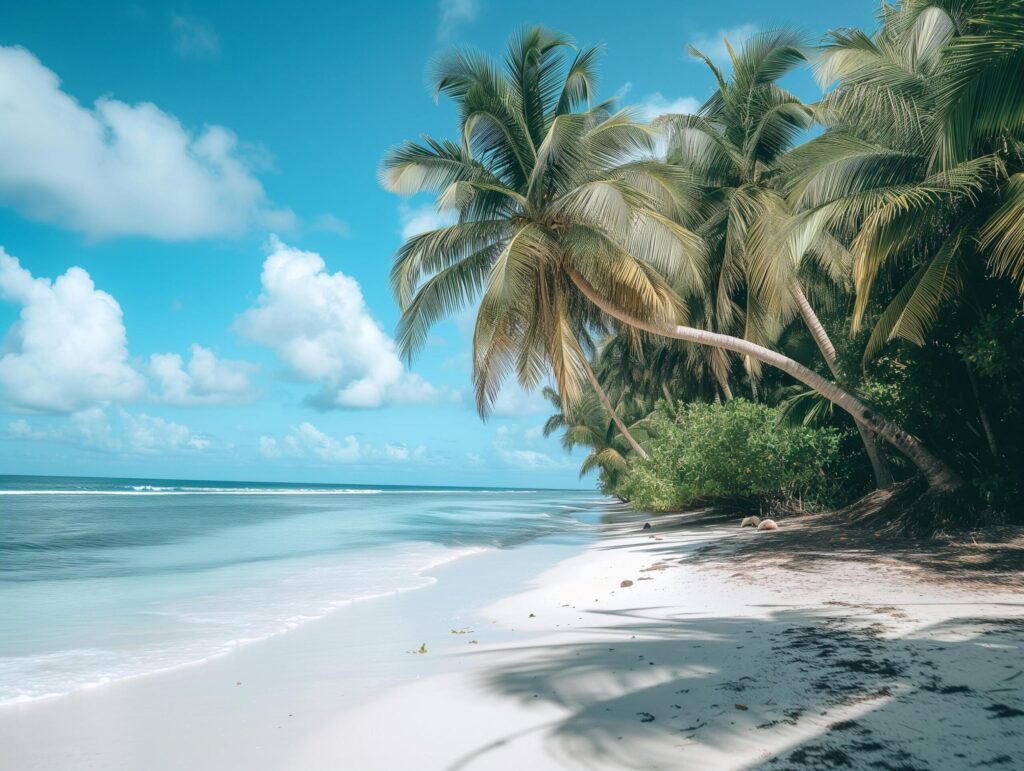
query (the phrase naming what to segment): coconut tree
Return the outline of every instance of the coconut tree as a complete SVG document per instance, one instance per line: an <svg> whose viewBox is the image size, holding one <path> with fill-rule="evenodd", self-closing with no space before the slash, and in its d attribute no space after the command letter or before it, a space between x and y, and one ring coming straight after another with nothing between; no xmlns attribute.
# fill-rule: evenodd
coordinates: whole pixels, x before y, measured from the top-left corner
<svg viewBox="0 0 1024 771"><path fill-rule="evenodd" d="M805 60L803 35L783 29L763 32L748 38L738 54L725 39L733 70L727 77L704 53L691 46L690 53L705 63L719 86L696 115L668 115L657 121L667 133L667 161L686 170L702 191L697 231L705 240L714 269L715 285L708 326L716 331L744 337L765 346L773 345L788 322L798 316L809 330L833 377L840 377L835 348L804 291L801 269L813 268L839 286L847 282L849 253L823 228L805 242L782 237L792 216L782 188L782 164L798 137L811 125L812 110L778 84L780 79ZM892 476L870 430L855 420L880 489L892 484ZM751 378L757 378L757 360L748 360Z"/></svg>
<svg viewBox="0 0 1024 771"><path fill-rule="evenodd" d="M620 390L628 392L637 406L646 414L652 410L656 401L662 398L671 405L677 401L701 401L710 402L721 399L720 381L713 362L703 354L711 349L640 332L630 328L624 328L599 344L596 371L602 383L617 383Z"/></svg>
<svg viewBox="0 0 1024 771"><path fill-rule="evenodd" d="M553 388L544 387L543 394L555 410L545 423L543 433L546 438L558 431L562 431L561 443L566 452L584 446L590 450L580 466L580 478L592 471L598 470L604 490L613 492L622 474L626 472L629 446L614 421L610 420L608 412L594 392L585 392L572 409L567 411L562 398Z"/></svg>
<svg viewBox="0 0 1024 771"><path fill-rule="evenodd" d="M437 320L479 301L473 343L473 373L478 411L485 417L506 378L514 373L523 387L533 389L550 372L567 409L579 400L584 382L590 385L633 450L643 457L647 456L613 408L587 361L588 330L605 328L607 319L582 296L564 268L568 264L583 265L628 301L670 309L678 302L663 273L694 288L702 278L695 270L699 240L670 217L680 201L672 169L636 158L651 149L651 131L625 111L613 112L610 102L590 106L596 82L597 47L577 50L565 36L536 27L516 34L510 40L503 69L474 51L458 50L438 61L433 78L435 94L450 97L459 109L459 141L425 139L396 146L384 159L380 176L385 187L402 194L433 193L440 207L456 213L457 222L410 238L397 252L390 278L402 312L397 338L404 355L413 356Z"/></svg>
<svg viewBox="0 0 1024 771"><path fill-rule="evenodd" d="M989 276L1010 278L1024 292L1024 80L1024 4L1005 0L908 0L899 6L882 6L880 29L872 36L853 30L831 32L815 67L820 83L831 89L819 106L819 118L828 130L792 153L786 162L790 204L802 212L797 238L809 238L827 229L850 241L856 294L852 324L854 332L863 324L879 276L907 275L875 321L864 355L867 362L895 337L921 345L941 311Z"/></svg>
<svg viewBox="0 0 1024 771"><path fill-rule="evenodd" d="M395 257L391 280L402 312L397 341L407 356L419 349L435 321L480 299L474 336L474 381L479 412L486 414L506 377L514 372L524 387L535 387L550 370L565 405L577 403L585 381L600 391L580 341L581 330L606 326L609 319L657 334L733 352L783 370L832 401L912 460L934 489L959 487L960 478L909 434L865 406L850 393L787 356L748 340L686 325L686 305L679 295L703 293L706 278L700 238L680 223L693 209L692 188L683 169L637 157L650 149L650 130L604 103L583 110L594 90L596 49L584 49L568 58L569 41L560 35L536 28L512 37L503 72L484 56L461 50L441 60L435 76L436 92L453 98L459 109L460 140L408 142L387 153L381 177L388 188L403 193L429 192L439 196L439 206L457 211L457 223L407 240Z"/></svg>

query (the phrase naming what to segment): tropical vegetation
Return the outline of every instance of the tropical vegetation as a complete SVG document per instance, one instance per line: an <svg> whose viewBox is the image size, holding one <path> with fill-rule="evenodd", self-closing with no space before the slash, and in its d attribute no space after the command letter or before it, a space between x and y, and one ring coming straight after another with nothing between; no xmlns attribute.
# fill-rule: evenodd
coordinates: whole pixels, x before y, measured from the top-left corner
<svg viewBox="0 0 1024 771"><path fill-rule="evenodd" d="M897 481L922 480L918 512L1013 512L1019 506L1024 443L1024 312L1024 3L1019 0L910 0L882 7L876 31L832 30L818 42L788 29L761 31L729 51L730 65L722 69L697 49L716 90L694 115L667 115L645 123L631 110L597 98L599 47L577 48L569 37L538 27L514 34L501 64L473 50L457 50L438 60L432 79L436 94L453 100L460 114L456 138L409 141L389 151L381 166L382 184L400 194L431 193L454 223L408 239L395 256L391 279L401 311L398 345L411 358L439 319L474 306L473 375L478 410L485 417L510 376L529 390L545 385L555 411L544 431L562 433L565 448L588 447L581 474L599 468L602 488L643 506L676 507L707 497L807 494L834 505ZM804 103L783 84L795 69L811 69L824 91L816 103Z"/></svg>
<svg viewBox="0 0 1024 771"><path fill-rule="evenodd" d="M797 504L827 502L831 493L831 479L822 470L836 465L840 434L834 429L779 424L778 409L737 398L723 405L694 402L673 408L663 401L647 420L649 433L654 437L649 459L636 461L629 473L616 483L616 489L636 505L649 510L675 510L706 500L754 501L763 508L777 502Z"/></svg>

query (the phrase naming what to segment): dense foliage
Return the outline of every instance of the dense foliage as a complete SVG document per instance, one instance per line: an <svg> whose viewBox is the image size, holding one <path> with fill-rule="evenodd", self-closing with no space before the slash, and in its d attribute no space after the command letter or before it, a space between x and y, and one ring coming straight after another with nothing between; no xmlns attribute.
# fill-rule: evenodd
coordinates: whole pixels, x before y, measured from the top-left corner
<svg viewBox="0 0 1024 771"><path fill-rule="evenodd" d="M537 28L516 34L501 65L472 50L457 52L439 62L435 88L459 105L459 139L406 143L387 155L381 177L396 193L433 193L457 222L410 239L396 255L392 276L402 313L399 341L407 355L418 349L435 321L479 301L473 350L479 411L485 414L508 376L530 389L549 379L555 412L545 431L561 433L565 448L588 448L581 473L598 470L602 486L647 507L670 508L714 496L807 495L835 505L920 473L934 502L1008 512L1022 509L1024 453L1024 0L906 0L882 6L876 31L831 30L817 42L788 30L766 30L743 42L723 69L695 48L690 52L707 66L714 92L693 115L664 115L648 124L609 101L595 102L598 48L576 49L568 37ZM780 84L785 75L806 66L823 87L817 103L804 103Z"/></svg>
<svg viewBox="0 0 1024 771"><path fill-rule="evenodd" d="M654 510L674 510L703 499L770 498L785 497L815 501L827 500L830 489L829 474L837 459L839 436L835 429L819 429L781 424L779 410L739 399L725 404L693 403L674 409L663 402L647 419L648 429L656 441L651 442L650 459L636 461L628 475L607 491L629 499L642 508Z"/></svg>

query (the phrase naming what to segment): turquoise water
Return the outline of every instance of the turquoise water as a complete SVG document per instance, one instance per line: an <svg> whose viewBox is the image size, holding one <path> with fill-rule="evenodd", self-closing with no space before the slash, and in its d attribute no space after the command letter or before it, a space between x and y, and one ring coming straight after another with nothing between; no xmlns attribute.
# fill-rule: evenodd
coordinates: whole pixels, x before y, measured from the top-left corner
<svg viewBox="0 0 1024 771"><path fill-rule="evenodd" d="M286 632L349 603L425 586L433 580L423 573L442 563L488 548L509 548L539 537L573 538L597 519L606 499L593 492L238 483L179 480L111 479L0 476L0 704L58 695L99 684L190 664L228 653L237 646Z"/></svg>

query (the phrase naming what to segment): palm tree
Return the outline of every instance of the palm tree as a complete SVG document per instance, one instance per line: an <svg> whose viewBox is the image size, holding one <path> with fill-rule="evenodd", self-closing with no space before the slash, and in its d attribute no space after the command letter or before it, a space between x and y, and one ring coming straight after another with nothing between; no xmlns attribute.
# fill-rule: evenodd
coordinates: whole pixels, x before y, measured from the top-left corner
<svg viewBox="0 0 1024 771"><path fill-rule="evenodd" d="M867 362L896 337L922 346L940 311L989 276L1009 277L1024 292L1024 88L1020 74L1024 61L1024 4L1002 0L908 0L899 6L883 6L880 29L872 37L858 31L833 31L815 67L822 86L833 87L819 105L819 118L828 131L791 153L787 166L790 204L802 212L800 238L827 228L851 242L856 294L852 331L862 325L878 277L910 263L912 270L877 319L864 353Z"/></svg>
<svg viewBox="0 0 1024 771"><path fill-rule="evenodd" d="M579 265L628 300L673 309L677 299L661 273L686 276L692 262L683 253L697 249L700 241L662 212L673 210L676 186L672 184L672 171L659 164L632 159L651 148L651 131L624 112L613 113L608 102L589 107L596 81L597 47L575 51L567 37L536 27L513 35L507 50L504 72L481 54L459 50L438 61L434 78L435 94L449 96L459 107L460 136L458 143L429 138L396 146L384 159L380 178L387 188L405 194L428 192L438 195L439 206L457 212L458 222L412 237L398 250L390 277L402 312L397 338L407 358L417 351L435 321L479 300L473 344L477 409L485 417L507 376L514 372L523 388L534 389L550 370L567 409L580 399L582 382L588 382L635 453L647 456L612 407L587 361L588 329L604 330L607 321L579 292L565 270L567 264Z"/></svg>
<svg viewBox="0 0 1024 771"><path fill-rule="evenodd" d="M618 384L620 389L629 393L637 411L647 414L652 411L656 402L661 398L668 403L695 401L713 402L721 396L721 383L714 362L702 354L712 349L692 345L626 328L603 342L599 347L596 370L601 382Z"/></svg>
<svg viewBox="0 0 1024 771"><path fill-rule="evenodd" d="M534 28L512 37L503 73L483 56L462 50L440 61L435 78L436 92L453 98L460 110L460 141L407 142L387 154L382 169L382 183L398 193L438 193L440 206L458 211L458 223L410 238L397 252L391 278L402 312L397 341L407 357L424 343L431 324L480 297L474 340L474 378L478 410L485 415L506 377L514 371L523 387L535 387L549 370L566 405L577 403L584 379L600 391L579 339L584 330L605 328L609 319L656 334L731 351L781 369L825 396L911 459L935 490L960 487L960 478L905 431L875 413L849 393L789 357L747 340L680 324L687 309L679 294L701 294L705 283L700 238L679 223L693 207L683 170L636 156L650 150L650 130L604 103L577 113L594 91L596 49L582 49L570 62L565 55L570 43L564 36Z"/></svg>
<svg viewBox="0 0 1024 771"><path fill-rule="evenodd" d="M561 445L567 452L577 447L588 447L590 451L583 461L579 473L581 477L594 470L598 470L603 488L613 493L621 476L627 469L628 445L615 423L609 419L607 411L593 392L585 393L570 412L565 412L564 402L559 394L549 387L544 387L543 393L555 410L543 426L543 435L547 437L559 430L563 430Z"/></svg>
<svg viewBox="0 0 1024 771"><path fill-rule="evenodd" d="M821 273L839 286L847 281L849 253L826 231L819 232L799 249L777 235L792 217L781 187L781 164L801 133L810 127L812 110L778 84L780 79L805 60L803 35L790 29L761 32L747 40L738 55L725 38L733 69L728 77L704 54L692 46L689 52L707 65L719 86L696 115L668 115L657 121L668 133L667 161L684 169L703 191L699 214L703 221L695 230L704 237L715 265L717 284L709 326L719 332L736 335L768 347L774 344L787 323L798 314L810 332L833 377L840 377L835 348L804 292L800 272L809 256ZM870 431L854 419L872 466L878 488L891 486L892 477ZM752 379L758 375L756 366L749 368Z"/></svg>

